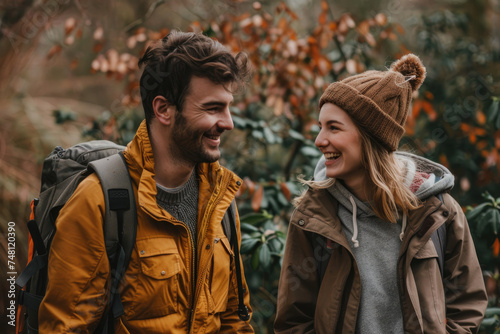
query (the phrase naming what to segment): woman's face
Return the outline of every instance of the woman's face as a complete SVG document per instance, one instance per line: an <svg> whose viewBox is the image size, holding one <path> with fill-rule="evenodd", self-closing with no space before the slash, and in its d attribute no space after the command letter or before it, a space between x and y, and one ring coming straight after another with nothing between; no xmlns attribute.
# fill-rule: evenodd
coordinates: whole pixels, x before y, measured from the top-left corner
<svg viewBox="0 0 500 334"><path fill-rule="evenodd" d="M346 112L338 106L330 103L327 103L322 106L319 116L319 121L320 131L315 141L315 144L325 156L326 160L325 164L327 177L343 180L346 185L350 188L357 188L364 183L366 176L366 171L362 164L362 140L358 129Z"/></svg>

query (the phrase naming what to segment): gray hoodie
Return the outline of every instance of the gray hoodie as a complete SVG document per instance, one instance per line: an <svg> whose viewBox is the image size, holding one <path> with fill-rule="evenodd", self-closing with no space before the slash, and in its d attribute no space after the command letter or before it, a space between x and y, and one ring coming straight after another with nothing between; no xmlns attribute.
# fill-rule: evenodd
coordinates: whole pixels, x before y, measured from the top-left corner
<svg viewBox="0 0 500 334"><path fill-rule="evenodd" d="M402 217L396 225L379 219L374 213L369 202L362 202L358 199L340 182L336 182L327 190L339 201L338 215L356 261L361 279L362 289L360 307L357 324L356 333L403 333L403 321L399 298L397 282L397 261L400 247L406 225L406 217ZM421 157L405 152L396 152L396 157L405 164L405 185L411 189L421 201L430 197L451 189L454 183L454 176L443 166ZM326 179L325 157L321 157L315 169L314 179L318 181Z"/></svg>

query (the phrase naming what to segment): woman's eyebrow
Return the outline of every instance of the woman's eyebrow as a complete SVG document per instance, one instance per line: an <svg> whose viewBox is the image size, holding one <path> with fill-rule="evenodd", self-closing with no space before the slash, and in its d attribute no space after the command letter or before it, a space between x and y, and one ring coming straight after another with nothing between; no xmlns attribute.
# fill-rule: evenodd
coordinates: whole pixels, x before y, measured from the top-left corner
<svg viewBox="0 0 500 334"><path fill-rule="evenodd" d="M344 125L343 123L337 120L328 120L327 122L326 120L325 126L331 125L333 124ZM319 121L320 126L321 125L321 121Z"/></svg>

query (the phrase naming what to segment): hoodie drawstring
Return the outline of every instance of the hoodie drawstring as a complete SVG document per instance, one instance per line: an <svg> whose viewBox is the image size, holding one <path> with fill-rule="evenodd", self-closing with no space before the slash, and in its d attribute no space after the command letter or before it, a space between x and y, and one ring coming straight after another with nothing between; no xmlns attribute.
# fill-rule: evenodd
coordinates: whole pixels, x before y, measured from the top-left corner
<svg viewBox="0 0 500 334"><path fill-rule="evenodd" d="M359 242L357 239L358 235L357 216L357 207L355 202L352 196L349 197L351 203L353 207L353 236L351 240L353 243L355 248L359 247Z"/></svg>
<svg viewBox="0 0 500 334"><path fill-rule="evenodd" d="M402 227L400 235L400 239L401 241L403 240L406 227L407 223L407 216L405 212L403 215L402 223Z"/></svg>

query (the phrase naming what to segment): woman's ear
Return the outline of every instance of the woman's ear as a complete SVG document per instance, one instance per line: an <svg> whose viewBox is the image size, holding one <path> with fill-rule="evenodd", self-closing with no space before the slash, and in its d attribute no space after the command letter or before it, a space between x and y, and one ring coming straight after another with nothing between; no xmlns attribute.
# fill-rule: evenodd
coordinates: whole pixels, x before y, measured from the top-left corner
<svg viewBox="0 0 500 334"><path fill-rule="evenodd" d="M175 105L171 104L165 97L159 95L154 98L152 105L153 109L156 118L161 124L166 125L170 125L174 116L176 109Z"/></svg>

